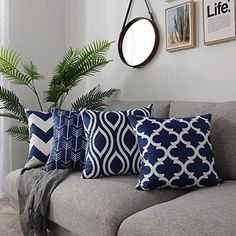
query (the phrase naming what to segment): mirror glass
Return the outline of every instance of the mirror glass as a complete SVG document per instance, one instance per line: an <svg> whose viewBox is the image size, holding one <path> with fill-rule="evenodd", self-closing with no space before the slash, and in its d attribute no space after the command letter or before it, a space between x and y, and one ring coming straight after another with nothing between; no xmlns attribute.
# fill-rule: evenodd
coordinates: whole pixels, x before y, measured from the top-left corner
<svg viewBox="0 0 236 236"><path fill-rule="evenodd" d="M138 67L143 65L150 61L155 54L159 43L158 36L158 31L155 25L151 20L144 18L137 18L127 24L121 33L119 41L119 52L122 60L126 64L132 67Z"/></svg>

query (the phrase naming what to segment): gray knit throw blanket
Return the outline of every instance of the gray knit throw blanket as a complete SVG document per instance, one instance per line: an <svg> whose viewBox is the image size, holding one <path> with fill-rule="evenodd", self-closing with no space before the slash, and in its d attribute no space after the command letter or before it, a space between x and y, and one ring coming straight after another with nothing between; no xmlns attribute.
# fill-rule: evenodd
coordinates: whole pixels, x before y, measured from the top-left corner
<svg viewBox="0 0 236 236"><path fill-rule="evenodd" d="M18 201L19 209L20 223L22 231L25 236L47 236L47 213L48 213L50 197L53 191L60 182L72 171L71 169L59 170L54 170L47 172L44 171L42 166L41 168L23 169L18 179L18 187L17 185L18 193Z"/></svg>

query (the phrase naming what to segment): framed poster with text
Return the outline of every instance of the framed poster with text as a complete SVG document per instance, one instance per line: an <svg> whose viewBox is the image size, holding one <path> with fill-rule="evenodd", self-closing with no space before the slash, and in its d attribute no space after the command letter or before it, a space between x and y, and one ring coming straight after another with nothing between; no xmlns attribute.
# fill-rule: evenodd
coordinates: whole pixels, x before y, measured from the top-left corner
<svg viewBox="0 0 236 236"><path fill-rule="evenodd" d="M229 40L235 39L236 37L235 11L235 0L203 0L203 15L204 37L204 42L206 45L223 42Z"/></svg>

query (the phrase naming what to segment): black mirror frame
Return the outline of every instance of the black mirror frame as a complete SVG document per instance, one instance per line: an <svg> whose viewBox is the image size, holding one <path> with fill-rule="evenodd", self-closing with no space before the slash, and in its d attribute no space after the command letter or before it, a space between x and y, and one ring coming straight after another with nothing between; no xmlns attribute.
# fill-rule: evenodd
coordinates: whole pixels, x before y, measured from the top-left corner
<svg viewBox="0 0 236 236"><path fill-rule="evenodd" d="M126 25L122 30L119 36L118 45L118 49L119 55L124 64L125 64L130 67L137 68L139 68L145 65L149 62L151 61L151 60L155 55L157 51L159 44L160 40L159 39L159 31L157 26L155 22L145 17L139 17L135 18ZM122 48L123 41L126 33L131 26L138 21L144 19L150 22L152 25L154 29L155 35L155 42L152 51L146 60L145 60L141 63L137 65L131 65L125 60Z"/></svg>

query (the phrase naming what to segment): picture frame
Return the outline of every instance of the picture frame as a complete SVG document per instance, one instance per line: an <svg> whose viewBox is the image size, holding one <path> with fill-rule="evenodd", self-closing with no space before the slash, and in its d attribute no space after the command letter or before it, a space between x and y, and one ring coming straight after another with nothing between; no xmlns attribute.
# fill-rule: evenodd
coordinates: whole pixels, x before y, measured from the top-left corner
<svg viewBox="0 0 236 236"><path fill-rule="evenodd" d="M167 8L165 11L166 37L166 50L170 52L189 48L192 48L196 46L196 36L195 38L196 31L195 22L196 24L195 13L195 2L191 0L187 2Z"/></svg>
<svg viewBox="0 0 236 236"><path fill-rule="evenodd" d="M235 9L236 5L235 0L202 0L203 25L204 37L204 43L205 45L209 45L213 44L220 43L231 40L236 39L236 19L235 15L236 11Z"/></svg>

